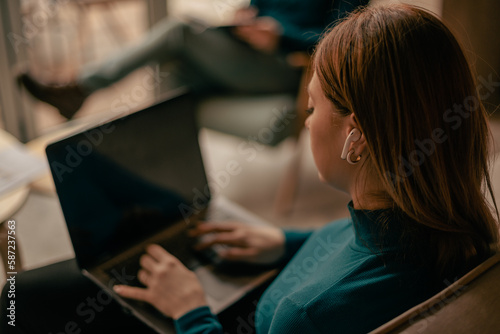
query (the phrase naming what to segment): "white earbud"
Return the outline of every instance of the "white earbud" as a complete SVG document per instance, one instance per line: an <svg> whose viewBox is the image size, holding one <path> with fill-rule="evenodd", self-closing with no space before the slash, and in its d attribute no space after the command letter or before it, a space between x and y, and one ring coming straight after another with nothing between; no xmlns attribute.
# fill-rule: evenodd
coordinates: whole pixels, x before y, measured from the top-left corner
<svg viewBox="0 0 500 334"><path fill-rule="evenodd" d="M348 154L349 147L351 143L356 141L360 139L361 137L361 133L358 129L354 128L353 128L346 139L341 156L341 159L345 160L347 158Z"/></svg>

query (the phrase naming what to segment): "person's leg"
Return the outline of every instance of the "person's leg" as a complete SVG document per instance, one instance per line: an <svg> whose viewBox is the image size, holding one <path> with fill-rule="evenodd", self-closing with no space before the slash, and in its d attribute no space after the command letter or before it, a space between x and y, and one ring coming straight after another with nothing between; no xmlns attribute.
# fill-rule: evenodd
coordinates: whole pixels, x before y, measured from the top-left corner
<svg viewBox="0 0 500 334"><path fill-rule="evenodd" d="M164 19L151 30L139 44L119 52L94 69L85 69L81 72L78 82L85 90L91 92L107 86L121 79L134 70L151 62L165 63L174 60L181 61L180 68L173 70L172 75L178 78L174 82L192 87L199 91L210 90L214 85L223 87L227 89L247 93L269 93L295 91L300 77L300 73L288 65L282 56L265 54L252 48L232 35L226 28L216 28L200 31L184 23L171 19Z"/></svg>
<svg viewBox="0 0 500 334"><path fill-rule="evenodd" d="M252 48L232 35L228 29L215 28L206 30L202 33L194 33L188 29L184 36L184 44L181 56L186 63L198 73L209 79L209 85L214 83L230 91L253 94L264 93L271 93L296 92L301 76L300 70L291 67L286 61L284 56L280 54L271 55L263 53Z"/></svg>
<svg viewBox="0 0 500 334"><path fill-rule="evenodd" d="M120 80L136 69L152 62L164 62L177 57L183 44L185 24L174 19L166 18L161 21L152 28L138 44L129 47L118 51L102 63L97 66L91 64L86 66L82 69L76 82L86 91L90 93L102 88L106 87Z"/></svg>
<svg viewBox="0 0 500 334"><path fill-rule="evenodd" d="M28 90L34 97L51 105L58 109L61 115L68 119L72 118L76 114L88 97L95 91L108 86L121 79L134 70L153 61L165 61L176 58L179 50L183 45L184 24L168 18L162 21L153 28L139 44L119 51L97 67L90 65L83 67L76 81L65 85L60 85L56 83L42 83L28 73L22 73L18 78L18 82Z"/></svg>
<svg viewBox="0 0 500 334"><path fill-rule="evenodd" d="M282 55L270 55L259 52L233 36L227 29L221 28L208 29L201 32L183 23L170 19L165 19L154 28L141 43L131 48L121 51L93 70L84 70L75 84L64 86L42 84L26 74L20 77L20 81L33 96L56 107L63 116L69 119L76 113L89 95L96 90L103 88L119 80L137 68L153 61L180 64L179 68L175 67L167 81L167 89L175 88L180 85L190 87L199 93L203 93L222 88L226 90L245 93L271 93L296 92L300 78L300 71L289 66Z"/></svg>
<svg viewBox="0 0 500 334"><path fill-rule="evenodd" d="M123 312L122 307L111 299L112 298L80 273L75 260L69 260L44 267L21 273L16 277L14 295L10 294L10 283L6 284L2 293L0 309L0 332L5 334L14 333L45 333L107 333L118 332L155 333L135 318ZM15 317L7 317L12 313L8 309L11 305L14 300L15 312Z"/></svg>

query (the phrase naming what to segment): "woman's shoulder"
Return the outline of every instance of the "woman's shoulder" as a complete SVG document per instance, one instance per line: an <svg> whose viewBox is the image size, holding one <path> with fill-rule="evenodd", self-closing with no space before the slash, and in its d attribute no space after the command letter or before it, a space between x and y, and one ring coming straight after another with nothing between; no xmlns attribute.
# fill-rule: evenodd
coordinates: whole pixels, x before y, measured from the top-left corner
<svg viewBox="0 0 500 334"><path fill-rule="evenodd" d="M338 280L327 287L314 291L307 287L290 295L281 304L294 309L296 314L302 314L321 332L336 332L365 333L377 327L430 297L435 292L427 288L425 273L421 272L404 270L396 271L373 265L369 271L361 265L359 269L348 273Z"/></svg>

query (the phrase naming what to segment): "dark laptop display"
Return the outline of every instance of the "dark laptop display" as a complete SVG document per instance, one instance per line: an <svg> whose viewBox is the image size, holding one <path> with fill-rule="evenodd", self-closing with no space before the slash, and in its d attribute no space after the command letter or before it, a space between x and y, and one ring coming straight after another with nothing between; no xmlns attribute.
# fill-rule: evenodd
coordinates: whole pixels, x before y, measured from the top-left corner
<svg viewBox="0 0 500 334"><path fill-rule="evenodd" d="M198 140L198 129L196 125L194 98L180 89L158 104L121 118L98 125L51 144L45 149L78 264L83 274L108 293L127 310L150 327L161 333L175 333L172 322L148 304L119 297L111 288L116 283L142 286L136 275L140 267L139 260L148 244L159 244L176 257L195 273L204 289L208 304L213 312L217 314L233 304L250 291L275 275L277 271L260 269L250 272L232 271L232 265L224 269L219 258L217 245L202 252L195 252L192 246L195 241L187 233L190 224L201 219L216 221L231 220L253 225L267 225L260 218L221 196L211 198Z"/></svg>
<svg viewBox="0 0 500 334"><path fill-rule="evenodd" d="M182 95L101 126L83 132L50 145L46 150L58 194L80 268L87 268L98 265L106 260L174 223L184 222L180 207L193 207L194 190L209 192L198 142L191 96ZM206 194L201 203L197 197L197 206L208 204L210 195Z"/></svg>

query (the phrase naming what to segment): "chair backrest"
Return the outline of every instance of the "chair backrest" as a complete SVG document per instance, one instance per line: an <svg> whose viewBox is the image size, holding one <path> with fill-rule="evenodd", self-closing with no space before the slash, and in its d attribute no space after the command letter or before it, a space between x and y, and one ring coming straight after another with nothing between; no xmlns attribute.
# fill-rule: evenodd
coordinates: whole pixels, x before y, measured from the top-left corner
<svg viewBox="0 0 500 334"><path fill-rule="evenodd" d="M418 333L437 333L441 334L470 333L479 333L483 334L500 333L500 254L496 254L484 262L442 291L426 301L416 306L394 319L371 332L370 334L395 333L413 334Z"/></svg>
<svg viewBox="0 0 500 334"><path fill-rule="evenodd" d="M312 73L309 69L311 64L310 56L303 52L292 52L287 57L287 63L291 66L302 70L302 75L298 91L293 94L224 94L217 96L211 96L202 100L198 108L198 121L201 126L263 144L271 146L275 146L288 137L294 137L298 139L304 126L304 122L307 117L306 111L308 96L307 89Z"/></svg>
<svg viewBox="0 0 500 334"><path fill-rule="evenodd" d="M246 140L253 141L266 145L275 146L292 134L297 121L296 108L296 97L291 94L279 94L245 95L242 94L238 95L228 95L212 96L205 99L198 104L198 122L200 126L242 138Z"/></svg>

